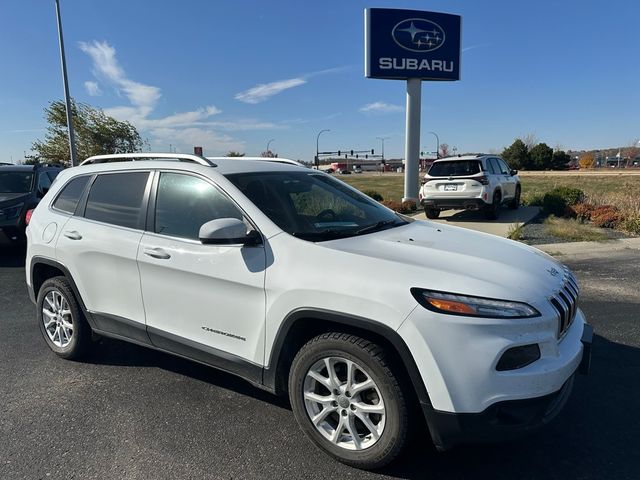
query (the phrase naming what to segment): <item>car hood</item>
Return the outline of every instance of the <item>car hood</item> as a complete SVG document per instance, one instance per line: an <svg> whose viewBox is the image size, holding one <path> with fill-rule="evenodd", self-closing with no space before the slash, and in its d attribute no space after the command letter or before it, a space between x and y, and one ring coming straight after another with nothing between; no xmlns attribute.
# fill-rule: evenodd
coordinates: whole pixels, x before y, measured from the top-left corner
<svg viewBox="0 0 640 480"><path fill-rule="evenodd" d="M370 261L380 261L378 266L369 264L367 270L375 269L381 275L390 276L399 282L410 282L409 286L493 298L531 302L558 290L563 282L564 267L550 256L530 246L493 235L426 221L413 221L406 225L366 235L341 239L322 243L325 247L365 257Z"/></svg>
<svg viewBox="0 0 640 480"><path fill-rule="evenodd" d="M17 203L22 200L26 200L30 197L31 193L27 192L28 193L4 193L0 192L0 207L7 206Z"/></svg>

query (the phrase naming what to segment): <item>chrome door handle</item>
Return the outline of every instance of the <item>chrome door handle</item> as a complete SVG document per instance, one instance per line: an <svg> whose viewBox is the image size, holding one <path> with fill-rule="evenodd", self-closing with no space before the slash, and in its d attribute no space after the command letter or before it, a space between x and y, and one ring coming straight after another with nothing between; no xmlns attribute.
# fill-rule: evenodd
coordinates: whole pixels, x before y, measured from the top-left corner
<svg viewBox="0 0 640 480"><path fill-rule="evenodd" d="M143 253L148 256L158 259L168 259L172 256L164 250L160 248L143 248Z"/></svg>
<svg viewBox="0 0 640 480"><path fill-rule="evenodd" d="M64 236L72 240L79 240L83 238L81 234L78 232L74 230L72 231L66 231L64 232Z"/></svg>

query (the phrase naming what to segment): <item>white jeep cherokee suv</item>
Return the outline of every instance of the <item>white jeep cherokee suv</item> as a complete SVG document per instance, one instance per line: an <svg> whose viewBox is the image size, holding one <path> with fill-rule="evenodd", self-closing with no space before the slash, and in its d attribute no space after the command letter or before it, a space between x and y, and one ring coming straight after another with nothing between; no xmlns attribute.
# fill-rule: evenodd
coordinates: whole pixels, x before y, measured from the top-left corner
<svg viewBox="0 0 640 480"><path fill-rule="evenodd" d="M294 165L257 160L215 159L176 154L132 154L94 157L62 173L29 218L26 278L32 300L37 304L37 323L49 348L62 358L76 358L91 348L91 333L121 339L194 360L230 372L276 394L288 394L296 420L312 441L338 460L362 468L377 468L397 457L421 414L427 422L431 440L440 451L465 442L508 437L546 423L560 411L570 393L575 373L588 368L592 330L577 305L579 290L574 275L551 257L531 247L494 236L402 217L328 174Z"/></svg>
<svg viewBox="0 0 640 480"><path fill-rule="evenodd" d="M425 211L427 218L433 219L438 218L441 210L456 209L484 210L487 219L497 219L502 205L506 204L512 209L517 209L520 203L521 193L521 186L516 170L510 169L504 160L494 155L467 155L440 159L435 161L425 175L419 193L419 200Z"/></svg>

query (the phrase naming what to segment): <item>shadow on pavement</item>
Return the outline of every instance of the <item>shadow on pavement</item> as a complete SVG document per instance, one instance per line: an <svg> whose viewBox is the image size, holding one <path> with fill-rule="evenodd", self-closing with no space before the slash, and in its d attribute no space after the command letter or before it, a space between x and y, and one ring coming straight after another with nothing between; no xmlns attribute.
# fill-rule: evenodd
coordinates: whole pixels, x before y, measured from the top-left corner
<svg viewBox="0 0 640 480"><path fill-rule="evenodd" d="M604 479L636 479L640 477L640 468L637 461L637 446L640 435L640 417L637 410L640 405L640 391L637 380L640 376L640 349L612 342L596 334L594 341L592 368L590 376L577 376L573 393L565 408L551 424L534 434L508 443L462 446L449 452L437 454L428 442L415 441L399 461L380 472L394 477L412 479L468 478L481 479Z"/></svg>
<svg viewBox="0 0 640 480"><path fill-rule="evenodd" d="M290 409L288 399L279 397L255 386L251 383L231 374L202 364L148 348L109 338L101 338L93 344L93 348L87 357L83 358L81 362L99 365L125 366L134 367L154 367L163 369L177 374L182 375L222 388L263 401L281 408Z"/></svg>
<svg viewBox="0 0 640 480"><path fill-rule="evenodd" d="M17 267L24 267L26 254L26 246L24 245L13 243L6 239L0 231L0 268L4 268L8 267L12 268Z"/></svg>
<svg viewBox="0 0 640 480"><path fill-rule="evenodd" d="M452 215L449 210L447 216L440 216L439 220L447 222L479 222L503 224L509 224L529 222L538 215L540 209L536 207L521 207L517 210L513 210L503 207L500 212L500 217L496 220L486 219L484 211L480 210L466 210L456 211Z"/></svg>

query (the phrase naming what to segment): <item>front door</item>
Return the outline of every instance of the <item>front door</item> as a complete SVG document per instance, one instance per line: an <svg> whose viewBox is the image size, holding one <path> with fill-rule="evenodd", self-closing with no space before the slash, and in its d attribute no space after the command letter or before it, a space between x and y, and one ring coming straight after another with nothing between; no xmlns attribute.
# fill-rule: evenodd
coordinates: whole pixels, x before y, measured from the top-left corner
<svg viewBox="0 0 640 480"><path fill-rule="evenodd" d="M148 332L154 344L159 347L209 362L206 354L232 363L239 360L262 366L264 358L265 296L264 286L265 272L265 250L263 246L223 245L203 245L198 238L199 229L205 222L219 218L236 218L246 220L241 210L221 191L207 179L194 175L167 171L159 173L155 203L151 201L152 217L138 249L138 259Z"/></svg>

